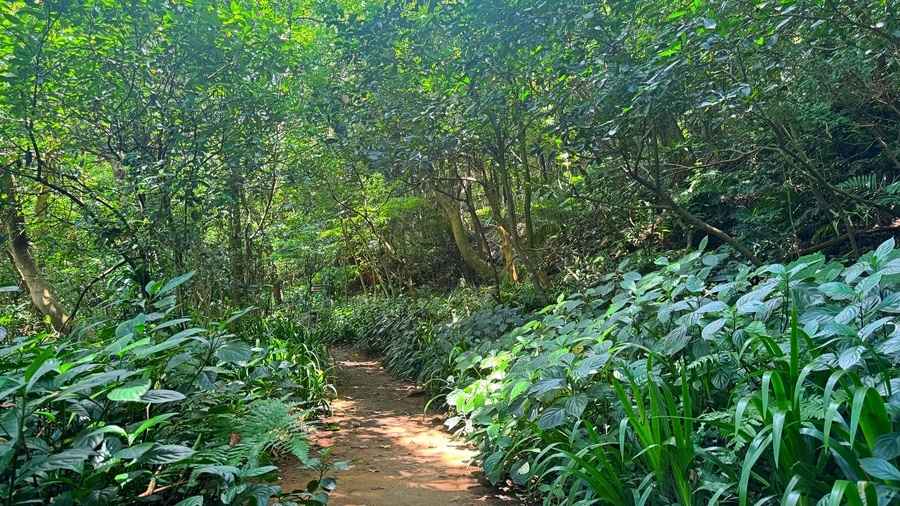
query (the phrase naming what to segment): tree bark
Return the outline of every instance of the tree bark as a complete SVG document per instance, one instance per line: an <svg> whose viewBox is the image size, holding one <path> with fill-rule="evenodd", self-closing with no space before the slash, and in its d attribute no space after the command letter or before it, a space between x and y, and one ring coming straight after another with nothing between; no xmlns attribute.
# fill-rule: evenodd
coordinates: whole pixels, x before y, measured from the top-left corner
<svg viewBox="0 0 900 506"><path fill-rule="evenodd" d="M445 195L435 192L436 200L450 226L453 238L463 260L478 276L484 279L489 279L493 274L493 269L489 263L483 259L477 250L472 246L462 221L458 205Z"/></svg>
<svg viewBox="0 0 900 506"><path fill-rule="evenodd" d="M533 252L536 247L536 241L532 216L532 187L529 160L527 146L527 132L523 124L520 130L519 147L519 156L521 160L524 181L523 182L524 197L523 212L525 221L526 239L528 248Z"/></svg>
<svg viewBox="0 0 900 506"><path fill-rule="evenodd" d="M750 248L724 231L706 222L683 207L677 204L671 196L666 191L655 184L649 179L642 176L634 170L627 170L627 175L654 194L661 204L665 207L673 211L687 223L701 231L718 238L731 246L752 263L757 266L762 265L761 260L754 254Z"/></svg>
<svg viewBox="0 0 900 506"><path fill-rule="evenodd" d="M69 317L51 285L43 277L37 265L26 230L24 218L20 212L14 180L7 170L0 174L0 191L2 191L2 220L6 232L9 252L15 268L19 273L34 305L39 312L50 319L52 325L58 332L64 332L69 321Z"/></svg>
<svg viewBox="0 0 900 506"><path fill-rule="evenodd" d="M230 271L230 282L231 302L237 306L241 305L243 298L243 259L244 255L242 211L240 194L241 190L241 178L238 167L234 165L231 169L229 181L230 204L229 229Z"/></svg>
<svg viewBox="0 0 900 506"><path fill-rule="evenodd" d="M494 188L485 180L484 185L485 193L491 212L500 240L500 245L501 255L504 260L504 270L511 281L518 283L519 279L511 239L497 194Z"/></svg>

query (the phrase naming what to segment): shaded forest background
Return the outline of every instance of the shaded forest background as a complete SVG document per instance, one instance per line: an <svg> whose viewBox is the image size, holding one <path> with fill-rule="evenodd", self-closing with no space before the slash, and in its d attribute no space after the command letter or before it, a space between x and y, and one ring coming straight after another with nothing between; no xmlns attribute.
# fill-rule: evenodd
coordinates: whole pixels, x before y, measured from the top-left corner
<svg viewBox="0 0 900 506"><path fill-rule="evenodd" d="M191 304L198 308L303 299L314 285L329 294L453 287L460 283L527 286L539 295L556 283L589 283L592 275L626 251L685 248L708 236L757 264L760 258L785 259L820 250L855 255L895 231L898 199L898 35L892 2L403 2L395 3L313 2L52 2L7 2L3 8L2 140L5 236L14 247L4 280L46 295L37 303L59 326L123 277L142 288L151 280L195 270Z"/></svg>

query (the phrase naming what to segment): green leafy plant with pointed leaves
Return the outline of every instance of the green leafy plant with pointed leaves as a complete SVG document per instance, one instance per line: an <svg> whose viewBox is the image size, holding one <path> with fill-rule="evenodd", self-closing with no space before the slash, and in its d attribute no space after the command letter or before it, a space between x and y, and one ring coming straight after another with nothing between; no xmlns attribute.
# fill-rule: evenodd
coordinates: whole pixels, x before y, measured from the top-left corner
<svg viewBox="0 0 900 506"><path fill-rule="evenodd" d="M486 475L495 482L508 478L543 495L547 504L766 504L886 504L898 499L897 392L896 368L900 339L900 255L891 239L849 266L813 255L792 262L752 268L732 260L727 251L707 252L702 248L677 259L659 258L655 269L641 273L626 262L591 288L559 299L523 325L498 338L481 341L455 358L456 387L446 398L457 415L450 421L481 448Z"/></svg>
<svg viewBox="0 0 900 506"><path fill-rule="evenodd" d="M280 400L285 394L297 397L296 392L272 388L272 378L285 358L273 343L249 343L228 331L245 311L206 326L194 326L192 318L178 317L174 290L191 277L187 275L145 287L150 299L124 300L124 307L139 307L138 315L117 324L99 322L61 343L46 334L19 337L0 349L0 401L4 407L0 420L0 499L8 505L38 502L108 504L159 500L184 504L263 504L281 492L271 481L278 474L271 457L288 453L307 465L318 465L309 452L304 423L322 403L330 386L301 392L302 402ZM310 357L320 348L305 348L310 366L327 363L327 356Z"/></svg>

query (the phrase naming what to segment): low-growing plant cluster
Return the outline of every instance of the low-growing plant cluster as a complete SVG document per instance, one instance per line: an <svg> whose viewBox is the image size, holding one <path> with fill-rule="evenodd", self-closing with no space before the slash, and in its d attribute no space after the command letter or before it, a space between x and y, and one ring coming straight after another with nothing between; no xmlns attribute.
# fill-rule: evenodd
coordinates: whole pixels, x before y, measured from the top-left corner
<svg viewBox="0 0 900 506"><path fill-rule="evenodd" d="M200 324L190 318L178 317L174 292L190 275L163 283L150 283L147 296L120 302L121 309L135 315L119 323L99 322L62 340L44 332L15 338L11 328L0 351L0 500L5 504L177 504L188 506L204 504L261 505L282 493L274 483L278 460L289 455L308 467L328 467L310 454L305 423L327 407L329 362L323 343L296 340L295 329L286 319L271 319L244 326L241 337L230 332L245 310L219 322ZM315 482L312 489L287 499L303 504L324 504L335 482L330 479Z"/></svg>
<svg viewBox="0 0 900 506"><path fill-rule="evenodd" d="M458 415L449 421L480 446L485 474L494 482L508 478L543 495L546 504L632 504L636 505L747 504L893 504L900 499L900 434L897 365L900 354L900 255L891 239L849 266L827 260L821 254L757 268L734 262L727 254L700 249L675 260L659 257L656 270L641 274L624 264L595 287L562 298L499 339L487 339L455 358L457 388L446 399Z"/></svg>
<svg viewBox="0 0 900 506"><path fill-rule="evenodd" d="M524 313L518 308L494 303L488 293L476 290L459 290L450 294L421 297L358 297L350 299L326 312L315 333L329 339L336 344L353 346L380 357L388 370L401 377L416 380L436 393L444 391L453 383L453 378L447 379L453 371L455 357L480 341L500 335L524 322Z"/></svg>

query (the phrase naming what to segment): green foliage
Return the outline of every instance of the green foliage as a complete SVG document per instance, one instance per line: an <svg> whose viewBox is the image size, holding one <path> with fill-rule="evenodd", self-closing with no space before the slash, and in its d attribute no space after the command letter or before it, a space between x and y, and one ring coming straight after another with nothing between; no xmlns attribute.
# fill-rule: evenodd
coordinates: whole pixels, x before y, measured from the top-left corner
<svg viewBox="0 0 900 506"><path fill-rule="evenodd" d="M314 332L333 343L354 346L381 357L386 368L396 375L418 381L437 393L445 390L448 376L452 371L454 358L477 342L503 333L523 322L523 315L519 309L494 303L486 292L475 290L458 290L446 296L398 297L356 297L325 311Z"/></svg>
<svg viewBox="0 0 900 506"><path fill-rule="evenodd" d="M0 422L0 495L5 503L104 504L138 503L146 499L170 502L180 500L227 504L263 504L281 492L271 482L278 469L271 464L273 456L292 454L302 464L318 466L319 462L310 456L304 422L326 407L328 359L322 344L297 338L294 327L285 319L266 320L258 324L264 332L240 338L228 331L241 312L224 321L201 326L189 318L178 317L172 290L190 277L185 276L147 287L153 299L121 301L123 310L139 309L137 314L121 322L99 322L64 343L45 333L17 337L0 348L0 402L4 407Z"/></svg>
<svg viewBox="0 0 900 506"><path fill-rule="evenodd" d="M307 327L290 314L277 314L266 318L253 318L240 322L240 335L265 352L258 363L259 369L249 374L249 379L258 387L260 396L272 396L289 395L290 399L309 409L328 410L327 400L335 394L334 387L330 382L332 366L325 340L309 332Z"/></svg>
<svg viewBox="0 0 900 506"><path fill-rule="evenodd" d="M185 502L262 503L274 495L272 455L290 454L321 471L312 491L288 499L320 503L332 488L330 462L309 456L302 423L328 409L330 344L351 344L382 356L389 370L425 384L455 410L450 423L479 444L487 477L529 487L554 504L885 504L900 501L896 420L900 259L891 240L865 254L899 229L900 29L897 0L671 1L432 0L428 2L364 2L344 0L40 1L10 0L0 3L0 240L13 262L0 272L0 295L9 304L0 324L17 330L0 351L0 495L8 502ZM233 310L251 305L276 316L239 318ZM176 317L175 299L190 303L192 319ZM691 250L675 260L655 251ZM548 307L554 287L567 292ZM59 335L44 333L48 315Z"/></svg>
<svg viewBox="0 0 900 506"><path fill-rule="evenodd" d="M827 261L820 255L805 257L785 265L773 264L754 269L729 260L728 254L696 250L676 260L659 257L656 270L641 274L624 268L608 275L602 284L569 296L535 314L532 320L496 339L485 340L455 358L455 388L446 399L458 415L451 422L481 447L485 472L495 482L505 477L540 491L548 504L673 504L725 503L758 504L767 497L783 497L791 504L841 503L862 504L877 496L879 505L897 500L896 469L898 453L892 450L896 432L896 352L900 256L891 239L849 266Z"/></svg>

